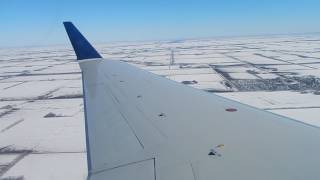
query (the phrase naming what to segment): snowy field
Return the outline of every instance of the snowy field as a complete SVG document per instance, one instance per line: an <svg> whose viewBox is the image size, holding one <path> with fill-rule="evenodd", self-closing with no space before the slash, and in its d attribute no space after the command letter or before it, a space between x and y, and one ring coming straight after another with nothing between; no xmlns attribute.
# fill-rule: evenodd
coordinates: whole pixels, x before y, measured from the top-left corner
<svg viewBox="0 0 320 180"><path fill-rule="evenodd" d="M222 96L315 126L320 127L320 35L302 35L298 36L280 36L229 38L151 42L96 44L97 49L105 58L124 61L151 72L189 86ZM8 48L0 49L0 180L14 179L21 180L67 179L74 180L86 179L87 172L82 94L81 73L70 45L35 48Z"/></svg>

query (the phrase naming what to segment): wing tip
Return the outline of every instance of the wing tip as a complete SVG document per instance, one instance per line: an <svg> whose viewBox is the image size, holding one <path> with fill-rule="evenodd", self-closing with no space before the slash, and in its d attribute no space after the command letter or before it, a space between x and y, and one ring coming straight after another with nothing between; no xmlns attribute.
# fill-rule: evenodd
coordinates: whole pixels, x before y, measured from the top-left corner
<svg viewBox="0 0 320 180"><path fill-rule="evenodd" d="M63 24L68 35L70 41L76 54L77 58L77 60L89 59L98 58L103 58L89 42L80 32L73 24L71 21L63 21Z"/></svg>

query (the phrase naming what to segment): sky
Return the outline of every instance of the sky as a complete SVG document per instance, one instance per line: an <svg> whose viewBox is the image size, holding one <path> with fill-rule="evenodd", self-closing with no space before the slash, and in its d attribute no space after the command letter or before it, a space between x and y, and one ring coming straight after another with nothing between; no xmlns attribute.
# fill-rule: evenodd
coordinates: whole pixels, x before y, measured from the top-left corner
<svg viewBox="0 0 320 180"><path fill-rule="evenodd" d="M320 0L0 0L0 47L31 46L36 46L60 44L64 44L68 43L67 37L62 24L63 21L72 21L89 40L96 43L104 42L129 41L169 40L203 38L231 36L265 35L270 34L312 33L320 31Z"/></svg>

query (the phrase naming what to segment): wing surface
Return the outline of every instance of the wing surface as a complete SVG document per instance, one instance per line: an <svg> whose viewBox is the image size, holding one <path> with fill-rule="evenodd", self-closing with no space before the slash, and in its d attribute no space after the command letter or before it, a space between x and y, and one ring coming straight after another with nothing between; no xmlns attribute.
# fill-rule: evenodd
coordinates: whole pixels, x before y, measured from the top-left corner
<svg viewBox="0 0 320 180"><path fill-rule="evenodd" d="M225 180L237 179L242 180L254 179L265 180L286 180L301 179L316 180L320 178L320 133L319 128L305 124L224 98L168 80L120 61L93 59L79 61L82 71L84 93L89 180L120 179L155 180L210 180L214 179Z"/></svg>

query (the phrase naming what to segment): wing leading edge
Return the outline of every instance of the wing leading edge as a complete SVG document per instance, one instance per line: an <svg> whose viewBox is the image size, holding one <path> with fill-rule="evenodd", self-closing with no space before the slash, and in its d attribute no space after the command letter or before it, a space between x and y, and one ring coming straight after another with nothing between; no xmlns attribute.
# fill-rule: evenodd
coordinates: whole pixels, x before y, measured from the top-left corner
<svg viewBox="0 0 320 180"><path fill-rule="evenodd" d="M177 83L119 61L93 59L89 61L79 61L82 72L85 110L89 179L93 180L114 179L137 179L141 180L154 179L168 180L175 179L194 180L219 179L223 180L236 179L257 179L261 180L278 179L284 180L301 179L319 179L320 153L320 129L290 119L267 112Z"/></svg>

